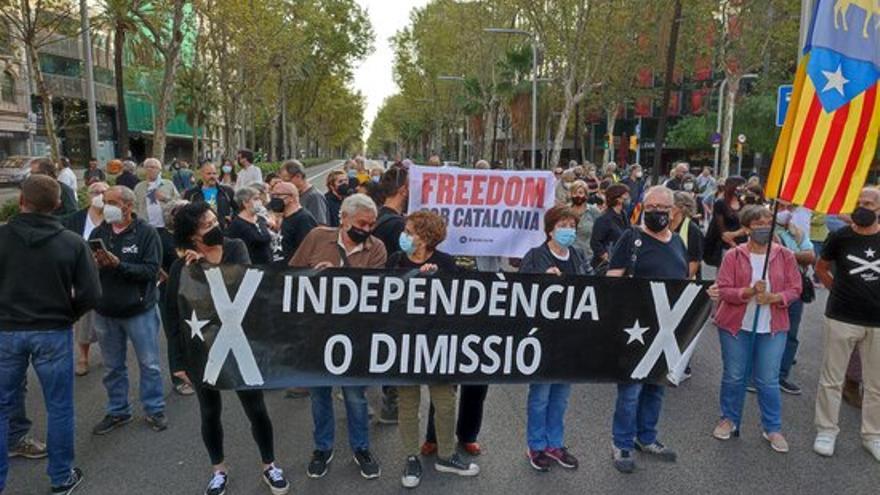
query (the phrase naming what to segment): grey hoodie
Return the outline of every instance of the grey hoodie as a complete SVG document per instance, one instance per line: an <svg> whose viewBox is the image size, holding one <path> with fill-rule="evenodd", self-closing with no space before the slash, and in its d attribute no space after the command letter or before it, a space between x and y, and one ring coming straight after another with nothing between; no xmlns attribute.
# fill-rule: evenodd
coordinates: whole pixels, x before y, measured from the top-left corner
<svg viewBox="0 0 880 495"><path fill-rule="evenodd" d="M27 331L69 329L79 317L94 307L101 293L97 267L87 244L80 236L65 229L57 219L49 215L23 213L12 218L9 223L0 227L0 316L0 331Z"/></svg>

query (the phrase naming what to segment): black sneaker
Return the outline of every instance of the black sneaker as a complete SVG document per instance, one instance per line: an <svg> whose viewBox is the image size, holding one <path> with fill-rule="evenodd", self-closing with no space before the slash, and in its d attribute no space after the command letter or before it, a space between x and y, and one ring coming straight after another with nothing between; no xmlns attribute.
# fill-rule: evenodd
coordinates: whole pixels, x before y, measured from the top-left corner
<svg viewBox="0 0 880 495"><path fill-rule="evenodd" d="M104 435L132 421L132 415L126 415L118 416L114 415L106 415L100 423L93 428L93 434L98 435Z"/></svg>
<svg viewBox="0 0 880 495"><path fill-rule="evenodd" d="M145 417L146 423L150 426L153 431L160 432L166 430L168 426L168 422L166 417L164 413L160 412L153 415L149 415Z"/></svg>
<svg viewBox="0 0 880 495"><path fill-rule="evenodd" d="M613 446L612 455L613 466L620 472L627 474L634 472L635 468L635 462L631 451L627 449L620 449Z"/></svg>
<svg viewBox="0 0 880 495"><path fill-rule="evenodd" d="M435 461L435 469L439 472L455 474L462 476L475 476L479 474L480 470L478 464L464 462L457 453L456 453L447 459L439 458Z"/></svg>
<svg viewBox="0 0 880 495"><path fill-rule="evenodd" d="M224 472L218 471L214 473L212 478L207 486L205 490L204 495L223 495L226 493L227 479L227 474Z"/></svg>
<svg viewBox="0 0 880 495"><path fill-rule="evenodd" d="M650 444L644 444L637 440L635 440L635 449L643 453L652 455L662 461L669 462L676 462L677 458L677 454L671 449L667 447L660 442L656 441Z"/></svg>
<svg viewBox="0 0 880 495"><path fill-rule="evenodd" d="M307 476L313 479L318 479L326 475L329 465L333 458L334 454L333 450L323 451L319 450L315 450L307 469Z"/></svg>
<svg viewBox="0 0 880 495"><path fill-rule="evenodd" d="M52 494L61 494L66 495L70 494L80 485L83 480L83 474L81 470L75 467L71 471L69 479L64 485L54 486L50 489Z"/></svg>
<svg viewBox="0 0 880 495"><path fill-rule="evenodd" d="M422 466L417 456L409 456L407 459L404 471L401 480L402 486L406 488L416 488L420 483L422 472Z"/></svg>
<svg viewBox="0 0 880 495"><path fill-rule="evenodd" d="M356 450L353 457L356 464L359 466L361 475L366 479L375 479L379 477L381 473L381 469L378 462L367 449Z"/></svg>
<svg viewBox="0 0 880 495"><path fill-rule="evenodd" d="M779 383L781 391L793 395L801 395L802 391L800 387L796 384L785 379L780 379Z"/></svg>
<svg viewBox="0 0 880 495"><path fill-rule="evenodd" d="M378 423L385 425L391 425L398 424L398 409L396 404L384 403L380 411L380 414L378 418Z"/></svg>
<svg viewBox="0 0 880 495"><path fill-rule="evenodd" d="M273 464L262 473L262 479L269 487L273 495L286 495L290 490L290 485L283 475L283 470Z"/></svg>

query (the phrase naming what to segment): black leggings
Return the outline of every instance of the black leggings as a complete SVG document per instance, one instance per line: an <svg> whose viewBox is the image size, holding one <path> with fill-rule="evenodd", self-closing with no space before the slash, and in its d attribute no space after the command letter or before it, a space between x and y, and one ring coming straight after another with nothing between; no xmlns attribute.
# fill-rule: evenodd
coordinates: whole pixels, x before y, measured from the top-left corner
<svg viewBox="0 0 880 495"><path fill-rule="evenodd" d="M223 442L223 429L221 419L222 407L221 392L198 385L195 388L201 415L201 430L203 441L208 452L212 465L220 464L224 461ZM251 432L260 452L262 463L267 464L274 462L273 428L263 398L263 392L259 390L236 391L243 408L251 424Z"/></svg>

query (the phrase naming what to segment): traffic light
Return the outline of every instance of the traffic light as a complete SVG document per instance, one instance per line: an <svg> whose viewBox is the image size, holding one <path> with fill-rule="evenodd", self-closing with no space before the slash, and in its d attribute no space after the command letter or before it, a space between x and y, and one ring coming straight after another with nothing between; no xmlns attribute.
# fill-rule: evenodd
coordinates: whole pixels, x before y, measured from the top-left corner
<svg viewBox="0 0 880 495"><path fill-rule="evenodd" d="M637 151L639 146L638 142L638 138L636 135L632 135L631 137L630 135L629 149L632 151Z"/></svg>

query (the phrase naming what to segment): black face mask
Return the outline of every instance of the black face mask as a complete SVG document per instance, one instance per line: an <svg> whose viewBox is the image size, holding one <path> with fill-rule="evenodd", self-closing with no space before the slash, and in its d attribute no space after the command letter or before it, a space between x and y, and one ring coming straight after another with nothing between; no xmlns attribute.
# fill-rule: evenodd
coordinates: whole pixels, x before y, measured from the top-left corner
<svg viewBox="0 0 880 495"><path fill-rule="evenodd" d="M282 198L274 197L270 199L267 208L271 211L277 213L282 213L285 208L285 204Z"/></svg>
<svg viewBox="0 0 880 495"><path fill-rule="evenodd" d="M364 243L370 236L371 232L352 226L347 232L347 234L351 240L358 244Z"/></svg>
<svg viewBox="0 0 880 495"><path fill-rule="evenodd" d="M572 196L571 199L572 204L578 206L582 205L587 201L587 197L583 196Z"/></svg>
<svg viewBox="0 0 880 495"><path fill-rule="evenodd" d="M217 246L222 244L224 237L219 225L216 225L209 231L202 235L202 243L207 246Z"/></svg>
<svg viewBox="0 0 880 495"><path fill-rule="evenodd" d="M590 193L587 199L587 203L590 204L599 206L604 204L604 202L603 198L596 193Z"/></svg>
<svg viewBox="0 0 880 495"><path fill-rule="evenodd" d="M336 191L339 196L344 197L345 197L351 194L351 190L349 185L348 183L344 183L338 186L337 185Z"/></svg>
<svg viewBox="0 0 880 495"><path fill-rule="evenodd" d="M644 213L644 218L645 226L651 231L655 233L660 233L668 227L670 219L668 212L658 211L648 211Z"/></svg>
<svg viewBox="0 0 880 495"><path fill-rule="evenodd" d="M873 226L877 221L877 216L876 212L864 207L859 207L851 214L851 218L854 224L862 228Z"/></svg>

